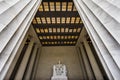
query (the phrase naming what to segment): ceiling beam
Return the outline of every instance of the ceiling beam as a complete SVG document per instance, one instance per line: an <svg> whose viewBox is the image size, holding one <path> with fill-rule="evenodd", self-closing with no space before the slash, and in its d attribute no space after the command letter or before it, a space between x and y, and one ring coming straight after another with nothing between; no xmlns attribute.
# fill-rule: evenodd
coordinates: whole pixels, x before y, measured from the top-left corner
<svg viewBox="0 0 120 80"><path fill-rule="evenodd" d="M41 0L44 2L73 2L73 0Z"/></svg>
<svg viewBox="0 0 120 80"><path fill-rule="evenodd" d="M54 12L50 11L41 12L43 11L39 12L41 11L39 11L37 12L35 17L80 17L78 13L79 12L73 11L63 11L65 12L61 11L52 11Z"/></svg>
<svg viewBox="0 0 120 80"><path fill-rule="evenodd" d="M40 36L79 36L80 34L80 32L70 32L72 33L68 32L66 33L37 33L39 37Z"/></svg>
<svg viewBox="0 0 120 80"><path fill-rule="evenodd" d="M34 28L67 28L72 29L77 28L81 28L85 25L81 24L34 24L32 25L36 27Z"/></svg>

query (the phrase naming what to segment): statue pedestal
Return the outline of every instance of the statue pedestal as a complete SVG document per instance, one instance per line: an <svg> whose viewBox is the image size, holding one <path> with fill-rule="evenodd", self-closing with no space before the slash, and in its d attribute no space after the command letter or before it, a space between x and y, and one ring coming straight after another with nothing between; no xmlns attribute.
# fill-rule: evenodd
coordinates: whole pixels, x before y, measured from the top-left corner
<svg viewBox="0 0 120 80"><path fill-rule="evenodd" d="M67 76L66 75L67 71L66 70L66 66L62 64L59 63L59 64L54 65L53 68L53 75L51 79L52 80L68 80Z"/></svg>
<svg viewBox="0 0 120 80"><path fill-rule="evenodd" d="M69 79L65 76L54 76L50 79L53 80L67 80Z"/></svg>

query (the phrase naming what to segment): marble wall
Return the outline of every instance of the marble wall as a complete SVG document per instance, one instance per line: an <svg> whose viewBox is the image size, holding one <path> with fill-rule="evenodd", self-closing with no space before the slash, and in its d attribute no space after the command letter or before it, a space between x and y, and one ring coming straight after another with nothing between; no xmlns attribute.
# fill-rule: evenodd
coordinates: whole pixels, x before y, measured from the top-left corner
<svg viewBox="0 0 120 80"><path fill-rule="evenodd" d="M50 80L50 79L52 76L52 69L53 65L58 63L60 59L61 63L62 63L66 65L67 69L68 73L67 71L67 75L69 79L70 80L79 80L83 78L81 69L78 57L77 51L75 46L73 47L66 46L68 47L66 47L62 46L59 46L55 47L43 47L42 46L41 53L38 66L35 79L38 80L38 79L41 80Z"/></svg>

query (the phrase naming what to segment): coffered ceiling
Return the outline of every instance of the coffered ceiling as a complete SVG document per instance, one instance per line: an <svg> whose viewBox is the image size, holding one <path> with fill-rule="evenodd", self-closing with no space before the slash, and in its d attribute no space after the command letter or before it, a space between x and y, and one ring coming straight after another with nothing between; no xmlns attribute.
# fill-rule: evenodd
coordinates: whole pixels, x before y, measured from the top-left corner
<svg viewBox="0 0 120 80"><path fill-rule="evenodd" d="M43 0L34 18L32 23L37 34L39 38L42 45L45 46L73 46L75 45L77 41L81 30L83 26L83 24L77 11L72 0Z"/></svg>

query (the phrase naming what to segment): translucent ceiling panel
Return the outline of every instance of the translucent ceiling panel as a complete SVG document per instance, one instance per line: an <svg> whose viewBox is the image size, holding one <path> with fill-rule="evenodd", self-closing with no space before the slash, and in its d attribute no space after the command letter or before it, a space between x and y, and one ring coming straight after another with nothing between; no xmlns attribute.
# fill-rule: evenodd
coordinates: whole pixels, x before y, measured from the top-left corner
<svg viewBox="0 0 120 80"><path fill-rule="evenodd" d="M73 3L72 2L68 2L67 12L68 11L72 11L72 7Z"/></svg>
<svg viewBox="0 0 120 80"><path fill-rule="evenodd" d="M57 23L60 24L60 17L57 17Z"/></svg>
<svg viewBox="0 0 120 80"><path fill-rule="evenodd" d="M48 33L48 29L46 29L48 28L44 29L45 33Z"/></svg>
<svg viewBox="0 0 120 80"><path fill-rule="evenodd" d="M39 11L43 11L43 6L42 5L39 7Z"/></svg>
<svg viewBox="0 0 120 80"><path fill-rule="evenodd" d="M70 23L70 17L67 17L66 22L66 23Z"/></svg>
<svg viewBox="0 0 120 80"><path fill-rule="evenodd" d="M60 11L60 2L56 2L56 11Z"/></svg>
<svg viewBox="0 0 120 80"><path fill-rule="evenodd" d="M44 11L49 11L49 9L48 2L43 2L44 7Z"/></svg>
<svg viewBox="0 0 120 80"><path fill-rule="evenodd" d="M55 7L54 2L50 2L50 11L55 11Z"/></svg>
<svg viewBox="0 0 120 80"><path fill-rule="evenodd" d="M40 17L36 17L37 24L41 24L41 22Z"/></svg>
<svg viewBox="0 0 120 80"><path fill-rule="evenodd" d="M71 19L71 23L74 23L75 21L75 17L72 17Z"/></svg>
<svg viewBox="0 0 120 80"><path fill-rule="evenodd" d="M55 46L59 45L57 46L64 45L62 46L66 45L70 46L71 45L75 45L80 34L81 29L83 25L83 24L77 11L72 0L62 0L64 1L60 0L61 1L57 0L43 0L42 4L40 5L37 13L32 23L35 29L35 31L39 37L40 40L43 46Z"/></svg>
<svg viewBox="0 0 120 80"><path fill-rule="evenodd" d="M62 2L62 11L66 11L66 2Z"/></svg>
<svg viewBox="0 0 120 80"><path fill-rule="evenodd" d="M55 24L56 20L55 22L55 17L52 17L52 24Z"/></svg>
<svg viewBox="0 0 120 80"><path fill-rule="evenodd" d="M45 17L42 17L41 19L43 24L47 24L46 23Z"/></svg>
<svg viewBox="0 0 120 80"><path fill-rule="evenodd" d="M47 24L50 24L51 23L50 18L51 17L47 17L46 20L47 20Z"/></svg>
<svg viewBox="0 0 120 80"><path fill-rule="evenodd" d="M62 17L62 21L60 22L65 23L65 17Z"/></svg>

